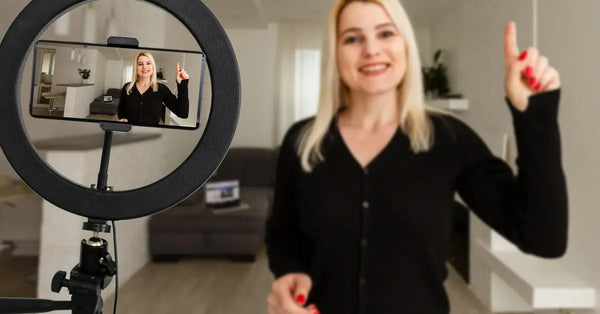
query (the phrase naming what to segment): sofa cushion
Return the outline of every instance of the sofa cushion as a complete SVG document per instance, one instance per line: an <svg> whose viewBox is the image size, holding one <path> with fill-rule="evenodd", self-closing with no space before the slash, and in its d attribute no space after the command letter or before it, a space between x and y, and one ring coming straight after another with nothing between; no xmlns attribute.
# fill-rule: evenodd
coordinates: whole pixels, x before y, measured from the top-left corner
<svg viewBox="0 0 600 314"><path fill-rule="evenodd" d="M119 99L121 96L121 89L115 88L110 88L108 89L107 90L106 95L112 96L114 100L114 98L115 98Z"/></svg>
<svg viewBox="0 0 600 314"><path fill-rule="evenodd" d="M276 165L275 155L272 149L262 148L231 148L222 163L218 168L211 181L232 180L240 180L240 186L253 186L268 187L273 185L275 165Z"/></svg>

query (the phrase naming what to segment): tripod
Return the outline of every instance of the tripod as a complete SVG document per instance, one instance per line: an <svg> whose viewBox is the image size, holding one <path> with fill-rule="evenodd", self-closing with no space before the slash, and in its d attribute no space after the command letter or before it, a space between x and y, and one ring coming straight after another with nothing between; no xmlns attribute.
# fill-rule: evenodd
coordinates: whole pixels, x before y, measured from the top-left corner
<svg viewBox="0 0 600 314"><path fill-rule="evenodd" d="M89 218L87 222L83 222L83 230L93 231L93 237L81 240L79 263L71 270L69 279L66 279L66 271L58 271L52 278L51 291L58 293L63 287L67 287L72 301L55 301L43 299L27 298L0 298L0 313L36 313L60 310L71 310L73 314L102 314L103 302L100 292L109 285L117 271L117 265L107 250L108 244L106 240L99 237L99 232L110 233L110 226L103 220ZM110 192L113 188L107 187L108 168L112 139L112 131L121 131L126 132L131 129L131 125L107 123L100 123L101 127L105 132L100 168L97 185L92 185L93 189Z"/></svg>

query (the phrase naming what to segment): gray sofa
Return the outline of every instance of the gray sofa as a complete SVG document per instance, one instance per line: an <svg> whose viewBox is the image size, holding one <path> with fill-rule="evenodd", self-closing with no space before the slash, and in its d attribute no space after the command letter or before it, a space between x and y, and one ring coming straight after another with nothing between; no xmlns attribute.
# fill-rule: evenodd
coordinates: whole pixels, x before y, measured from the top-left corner
<svg viewBox="0 0 600 314"><path fill-rule="evenodd" d="M154 261L167 261L190 256L226 256L239 261L253 261L256 253L263 244L265 224L271 205L276 159L274 150L259 148L232 148L213 176L209 181L240 180L240 196L242 203L247 203L251 208L236 212L215 214L212 210L206 207L203 187L188 198L176 206L168 210L152 216L149 223L149 249Z"/></svg>
<svg viewBox="0 0 600 314"><path fill-rule="evenodd" d="M121 89L113 88L109 88L106 93L97 97L94 101L90 103L89 110L90 108L90 114L105 114L114 115L117 111L121 93ZM104 96L112 96L112 101L107 101L109 102L104 101Z"/></svg>

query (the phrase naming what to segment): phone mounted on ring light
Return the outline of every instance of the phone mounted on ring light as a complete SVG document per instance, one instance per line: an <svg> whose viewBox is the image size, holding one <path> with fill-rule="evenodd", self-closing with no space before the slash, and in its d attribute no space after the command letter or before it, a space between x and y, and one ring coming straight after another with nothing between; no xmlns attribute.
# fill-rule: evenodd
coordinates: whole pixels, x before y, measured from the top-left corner
<svg viewBox="0 0 600 314"><path fill-rule="evenodd" d="M109 36L106 44L48 40L37 41L34 47L32 77L29 111L32 117L45 119L90 122L110 122L148 127L153 127L188 130L195 130L199 128L205 77L205 56L201 51L140 47L137 38ZM146 92L140 92L139 98L128 96L138 94L131 84L139 75L135 58L140 52L151 57L153 66L151 70L152 89ZM171 93L178 91L180 84L163 73L162 68L170 68L181 62L182 67L188 74L187 78L179 73L184 94L175 96L176 101L170 100L150 106L143 104L148 98L158 100L156 96L157 89ZM127 122L120 122L120 118L129 118ZM128 117L128 110L132 113L134 117Z"/></svg>

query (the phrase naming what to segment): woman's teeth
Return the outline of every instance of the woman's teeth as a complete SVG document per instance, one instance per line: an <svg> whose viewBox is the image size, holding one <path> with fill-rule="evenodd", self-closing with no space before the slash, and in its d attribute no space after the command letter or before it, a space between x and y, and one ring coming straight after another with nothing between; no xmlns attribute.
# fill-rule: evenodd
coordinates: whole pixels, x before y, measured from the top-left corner
<svg viewBox="0 0 600 314"><path fill-rule="evenodd" d="M384 70L386 67L387 69L387 65L383 64L382 65L378 65L368 66L361 68L361 71L364 72L372 72Z"/></svg>

